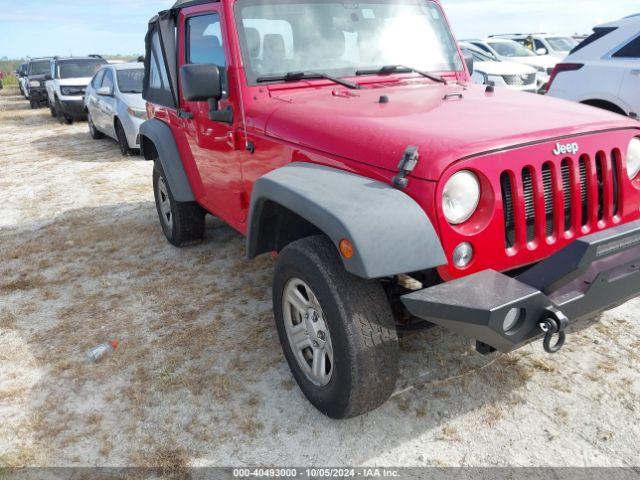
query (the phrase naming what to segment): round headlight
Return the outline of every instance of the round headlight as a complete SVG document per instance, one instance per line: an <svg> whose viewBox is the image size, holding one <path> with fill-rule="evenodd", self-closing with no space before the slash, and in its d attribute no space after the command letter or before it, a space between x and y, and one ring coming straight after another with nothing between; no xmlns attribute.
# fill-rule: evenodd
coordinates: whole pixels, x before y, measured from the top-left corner
<svg viewBox="0 0 640 480"><path fill-rule="evenodd" d="M457 225L463 223L469 219L477 209L480 199L480 184L476 175L470 171L464 170L452 176L446 184L443 191L442 205L444 214L448 222L453 225Z"/></svg>
<svg viewBox="0 0 640 480"><path fill-rule="evenodd" d="M627 154L626 163L627 173L630 180L632 180L636 178L640 172L640 138L633 138L630 142Z"/></svg>

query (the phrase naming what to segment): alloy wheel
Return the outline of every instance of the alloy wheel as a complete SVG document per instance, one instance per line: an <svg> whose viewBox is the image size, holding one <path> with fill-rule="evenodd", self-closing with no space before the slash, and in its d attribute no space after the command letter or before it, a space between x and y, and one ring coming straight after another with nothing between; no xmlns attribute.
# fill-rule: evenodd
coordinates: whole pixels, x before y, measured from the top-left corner
<svg viewBox="0 0 640 480"><path fill-rule="evenodd" d="M290 346L298 365L309 381L318 386L326 386L332 378L334 365L333 347L328 326L318 299L309 286L302 279L292 278L286 285L283 294L283 308L285 328Z"/></svg>
<svg viewBox="0 0 640 480"><path fill-rule="evenodd" d="M165 181L163 177L160 177L158 181L158 198L162 221L163 221L164 225L169 232L171 232L173 228L173 216L171 208L171 204L170 199Z"/></svg>

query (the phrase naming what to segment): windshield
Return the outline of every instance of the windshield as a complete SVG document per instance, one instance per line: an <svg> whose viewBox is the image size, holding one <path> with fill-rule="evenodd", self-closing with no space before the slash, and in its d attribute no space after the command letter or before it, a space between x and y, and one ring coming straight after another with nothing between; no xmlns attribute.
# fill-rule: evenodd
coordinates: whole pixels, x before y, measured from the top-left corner
<svg viewBox="0 0 640 480"><path fill-rule="evenodd" d="M491 47L501 56L510 58L515 57L528 57L535 56L535 54L526 48L514 41L501 41L499 42L488 42Z"/></svg>
<svg viewBox="0 0 640 480"><path fill-rule="evenodd" d="M577 44L577 42L571 38L567 37L556 37L554 38L547 38L548 42L554 51L559 51L563 52L572 50Z"/></svg>
<svg viewBox="0 0 640 480"><path fill-rule="evenodd" d="M75 78L84 78L93 77L94 75L106 62L102 60L68 60L59 62L57 68L58 69L57 74L58 78L64 79Z"/></svg>
<svg viewBox="0 0 640 480"><path fill-rule="evenodd" d="M439 7L430 0L374 0L355 2L315 0L239 0L236 5L236 14L244 61L249 82L255 84L257 78L282 75L288 72L310 72L330 74L334 76L353 76L358 70L377 69L389 65L401 65L429 72L461 71L463 67L457 48Z"/></svg>
<svg viewBox="0 0 640 480"><path fill-rule="evenodd" d="M44 75L50 73L50 61L46 60L47 61L39 61L33 62L29 64L29 75Z"/></svg>
<svg viewBox="0 0 640 480"><path fill-rule="evenodd" d="M473 56L474 61L483 62L495 62L498 60L490 54L479 50L479 49L469 47L465 45L460 47L464 55Z"/></svg>
<svg viewBox="0 0 640 480"><path fill-rule="evenodd" d="M144 69L129 69L125 70L117 70L117 79L119 90L123 93L141 94L143 90Z"/></svg>

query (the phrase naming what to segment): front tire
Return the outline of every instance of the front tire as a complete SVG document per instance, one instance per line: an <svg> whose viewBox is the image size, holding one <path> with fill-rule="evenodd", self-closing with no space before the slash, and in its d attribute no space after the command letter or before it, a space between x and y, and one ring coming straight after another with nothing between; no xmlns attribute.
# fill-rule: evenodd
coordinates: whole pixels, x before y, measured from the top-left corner
<svg viewBox="0 0 640 480"><path fill-rule="evenodd" d="M206 211L195 202L178 202L174 198L160 162L156 161L154 167L153 180L154 192L157 210L163 232L170 243L177 247L184 247L200 243L204 237Z"/></svg>
<svg viewBox="0 0 640 480"><path fill-rule="evenodd" d="M130 149L128 141L125 130L120 121L116 119L115 125L116 135L120 150L122 156L128 156L133 154L132 150Z"/></svg>
<svg viewBox="0 0 640 480"><path fill-rule="evenodd" d="M324 235L302 239L289 245L280 253L275 269L273 289L273 303L278 334L286 358L293 375L305 396L317 409L331 418L340 419L349 418L364 414L382 405L393 394L398 374L398 338L390 305L381 285L377 282L364 280L347 272L334 245Z"/></svg>
<svg viewBox="0 0 640 480"><path fill-rule="evenodd" d="M55 100L55 117L57 117L60 123L64 125L70 125L73 123L73 119L65 114L59 99L57 97Z"/></svg>

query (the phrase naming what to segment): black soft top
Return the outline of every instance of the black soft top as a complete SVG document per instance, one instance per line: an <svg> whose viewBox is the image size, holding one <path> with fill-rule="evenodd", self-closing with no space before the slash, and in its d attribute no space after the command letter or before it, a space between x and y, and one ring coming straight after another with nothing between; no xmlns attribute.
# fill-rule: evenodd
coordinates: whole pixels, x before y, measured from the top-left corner
<svg viewBox="0 0 640 480"><path fill-rule="evenodd" d="M209 3L217 3L220 1L218 0L177 0L175 4L173 5L172 10L176 10L189 7L191 6Z"/></svg>

